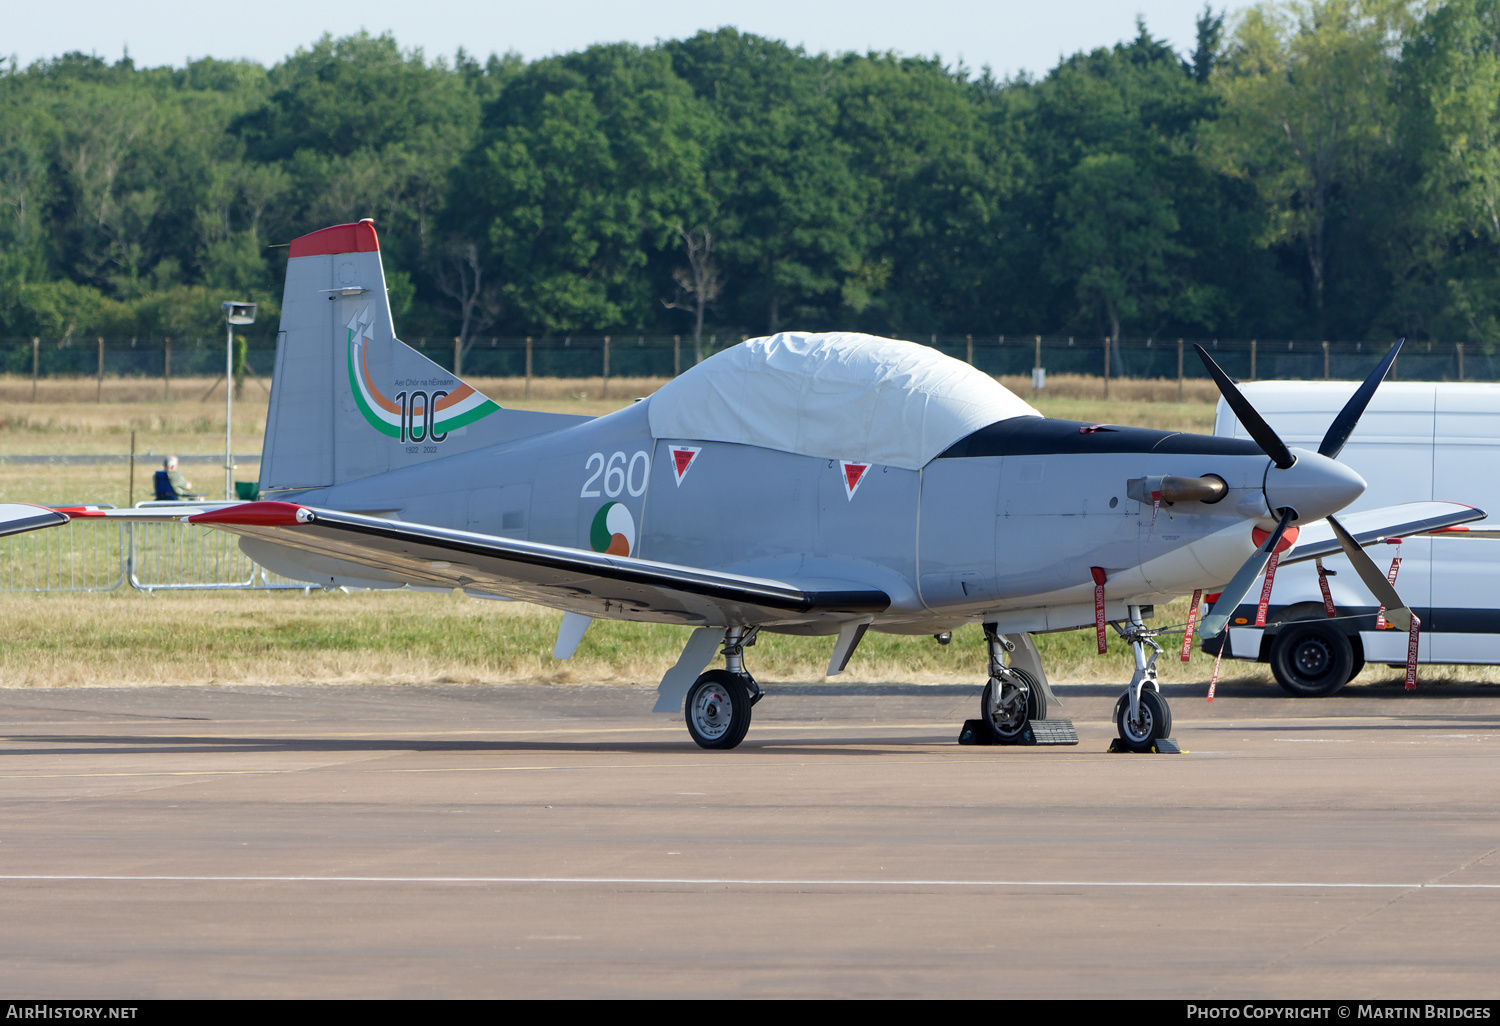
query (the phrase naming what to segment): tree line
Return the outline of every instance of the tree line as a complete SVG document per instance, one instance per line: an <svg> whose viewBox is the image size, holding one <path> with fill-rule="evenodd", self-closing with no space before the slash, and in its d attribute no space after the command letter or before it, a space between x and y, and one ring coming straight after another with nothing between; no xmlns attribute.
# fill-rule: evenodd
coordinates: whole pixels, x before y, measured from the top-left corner
<svg viewBox="0 0 1500 1026"><path fill-rule="evenodd" d="M1199 17L1195 50L1179 54L1140 24L1133 40L1065 58L1044 76L1008 78L896 54L816 54L730 28L648 46L609 44L529 62L514 55L430 60L388 36L325 37L272 67L204 58L181 68L142 68L76 53L0 71L0 336L151 338L215 334L222 298L262 302L261 331L273 331L288 240L331 223L376 219L400 334L434 338L627 333L735 338L783 329L858 330L909 337L974 334L1337 339L1432 338L1494 350L1500 319L1500 0L1288 0Z"/></svg>

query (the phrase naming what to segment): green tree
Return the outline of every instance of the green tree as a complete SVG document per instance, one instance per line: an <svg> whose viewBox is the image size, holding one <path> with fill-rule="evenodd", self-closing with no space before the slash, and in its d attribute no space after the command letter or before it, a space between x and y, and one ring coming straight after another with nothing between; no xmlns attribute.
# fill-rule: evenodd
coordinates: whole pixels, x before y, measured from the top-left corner
<svg viewBox="0 0 1500 1026"><path fill-rule="evenodd" d="M1090 154L1071 169L1057 199L1058 242L1050 268L1055 281L1072 285L1080 305L1101 315L1113 340L1119 340L1122 320L1138 321L1143 313L1156 312L1171 298L1173 279L1168 263L1186 252L1176 240L1179 224L1170 202L1153 179L1127 154Z"/></svg>
<svg viewBox="0 0 1500 1026"><path fill-rule="evenodd" d="M867 207L869 180L852 166L850 146L838 137L839 107L829 88L837 71L827 56L809 56L784 44L727 28L664 45L676 72L712 110L723 126L709 141L705 163L718 223L700 226L716 230L732 318L754 330L813 329L846 325L849 309L865 303L886 272L870 258L876 230Z"/></svg>
<svg viewBox="0 0 1500 1026"><path fill-rule="evenodd" d="M1493 0L1454 0L1432 8L1409 36L1402 53L1402 130L1413 187L1409 215L1413 226L1408 282L1408 306L1425 312L1423 327L1435 334L1481 342L1491 349L1500 341L1500 165L1500 4Z"/></svg>
<svg viewBox="0 0 1500 1026"><path fill-rule="evenodd" d="M372 217L377 221L388 267L409 274L417 289L416 331L429 330L448 318L431 313L439 299L434 283L441 247L437 226L455 167L472 145L479 126L481 99L493 85L490 75L508 76L513 67L497 60L482 68L461 53L457 70L442 60L428 61L420 50L403 51L392 36L361 33L341 38L326 36L270 70L265 100L235 120L229 130L243 144L246 161L262 171L260 179L241 173L238 182L240 208L250 211L260 196L261 220L240 230L254 229L259 237L282 242L328 225Z"/></svg>
<svg viewBox="0 0 1500 1026"><path fill-rule="evenodd" d="M1215 152L1223 169L1254 183L1273 215L1264 242L1270 246L1294 246L1303 251L1314 331L1326 334L1331 256L1335 240L1331 236L1342 199L1345 213L1359 214L1363 205L1351 200L1397 161L1396 112L1392 88L1397 56L1394 41L1408 23L1409 4L1401 0L1310 0L1306 2L1252 7L1240 16L1215 80L1225 101L1225 116L1215 137ZM1348 247L1357 261L1358 242Z"/></svg>
<svg viewBox="0 0 1500 1026"><path fill-rule="evenodd" d="M453 235L473 239L473 225L483 232L487 274L502 285L503 296L520 324L549 332L638 328L658 316L660 290L645 272L651 255L676 248L675 228L702 208L705 190L702 151L714 131L713 118L676 76L661 51L620 44L537 62L512 78L486 112L484 135L455 181Z"/></svg>
<svg viewBox="0 0 1500 1026"><path fill-rule="evenodd" d="M861 241L864 251L841 283L842 315L871 330L888 332L969 331L993 327L996 298L1010 291L994 272L1008 262L1007 244L1019 234L1019 222L1009 212L1027 168L1018 125L1009 109L969 81L963 68L951 72L938 61L875 54L867 56L846 55L838 61L829 89L839 106L837 137L849 150L848 164L859 180L867 228Z"/></svg>
<svg viewBox="0 0 1500 1026"><path fill-rule="evenodd" d="M1048 297L1032 314L1046 319L1036 328L1098 330L1111 336L1218 331L1239 319L1246 287L1259 292L1272 268L1256 247L1258 201L1242 184L1211 166L1203 152L1203 135L1221 114L1218 98L1164 42L1154 39L1141 23L1135 40L1071 57L1035 86L1012 86L1029 94L1027 145L1036 168L1025 201L1032 230L1025 234L1022 267L1034 269L1021 283L1022 294Z"/></svg>

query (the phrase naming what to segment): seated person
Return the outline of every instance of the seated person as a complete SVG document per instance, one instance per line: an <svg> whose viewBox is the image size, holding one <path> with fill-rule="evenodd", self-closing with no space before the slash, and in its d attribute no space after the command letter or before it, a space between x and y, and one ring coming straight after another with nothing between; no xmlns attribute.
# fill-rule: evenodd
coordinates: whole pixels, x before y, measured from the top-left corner
<svg viewBox="0 0 1500 1026"><path fill-rule="evenodd" d="M154 476L155 498L159 501L202 499L204 494L191 492L191 484L178 469L178 459L174 456L168 456L164 461L164 469L156 472Z"/></svg>

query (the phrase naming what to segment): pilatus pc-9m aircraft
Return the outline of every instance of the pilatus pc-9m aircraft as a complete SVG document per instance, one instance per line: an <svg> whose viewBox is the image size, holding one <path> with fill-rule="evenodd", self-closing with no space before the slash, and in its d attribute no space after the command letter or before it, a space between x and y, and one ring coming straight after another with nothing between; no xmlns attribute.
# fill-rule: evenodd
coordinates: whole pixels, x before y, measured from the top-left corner
<svg viewBox="0 0 1500 1026"><path fill-rule="evenodd" d="M1170 711L1156 684L1151 606L1197 589L1223 592L1202 630L1213 638L1279 547L1290 560L1346 552L1401 627L1410 615L1359 544L1480 519L1484 513L1455 503L1427 502L1361 513L1342 526L1331 516L1363 493L1365 482L1335 459L1397 351L1393 349L1330 427L1318 453L1287 448L1206 354L1202 357L1255 441L1046 419L986 374L922 345L861 335L784 333L748 341L713 356L634 405L597 419L504 409L395 338L373 222L328 227L292 242L261 471L263 501L187 511L146 508L93 514L141 519L174 516L240 534L242 551L274 572L326 586L461 588L470 594L526 600L566 611L554 654L567 659L596 617L696 627L660 686L656 710L684 714L692 739L703 748L734 748L745 736L761 690L746 669L745 652L760 631L835 637L828 673L840 673L867 630L944 636L963 623L983 624L991 668L980 717L995 741L1021 741L1054 701L1031 634L1111 623L1135 652L1137 669L1116 707L1124 747L1145 751L1170 733ZM18 505L4 511L9 532L63 521L64 515ZM719 651L725 667L701 672Z"/></svg>

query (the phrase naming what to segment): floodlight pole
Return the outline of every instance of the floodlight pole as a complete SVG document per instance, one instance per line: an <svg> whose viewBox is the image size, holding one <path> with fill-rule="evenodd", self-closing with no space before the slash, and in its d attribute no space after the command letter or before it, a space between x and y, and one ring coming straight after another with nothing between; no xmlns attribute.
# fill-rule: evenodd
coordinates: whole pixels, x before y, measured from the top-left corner
<svg viewBox="0 0 1500 1026"><path fill-rule="evenodd" d="M234 500L232 444L233 326L233 321L226 321L227 336L226 347L226 372L225 376L226 400L225 463L225 501Z"/></svg>
<svg viewBox="0 0 1500 1026"><path fill-rule="evenodd" d="M257 304L230 302L221 303L226 319L226 369L225 376L226 398L225 461L225 501L233 501L235 497L233 478L232 432L233 364L233 327L237 324L246 325L254 323Z"/></svg>

